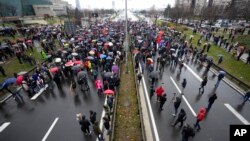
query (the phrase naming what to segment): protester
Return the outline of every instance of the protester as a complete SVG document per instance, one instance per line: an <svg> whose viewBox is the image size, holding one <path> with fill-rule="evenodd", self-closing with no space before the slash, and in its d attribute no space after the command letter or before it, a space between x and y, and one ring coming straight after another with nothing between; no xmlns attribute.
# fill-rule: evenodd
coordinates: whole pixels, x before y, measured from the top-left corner
<svg viewBox="0 0 250 141"><path fill-rule="evenodd" d="M180 96L176 96L173 102L174 102L174 112L175 110L174 114L171 114L175 117L178 111L178 109L181 103L181 94Z"/></svg>
<svg viewBox="0 0 250 141"><path fill-rule="evenodd" d="M206 112L205 108L201 107L198 114L197 115L196 123L194 124L195 130L196 128L198 132L200 129L201 129L199 124L201 120L202 121L204 119Z"/></svg>
<svg viewBox="0 0 250 141"><path fill-rule="evenodd" d="M209 102L207 108L206 107L206 112L210 112L209 111L212 106L214 102L217 98L217 96L215 92L209 99L208 102Z"/></svg>
<svg viewBox="0 0 250 141"><path fill-rule="evenodd" d="M199 94L203 94L204 92L204 87L206 86L207 82L207 76L205 76L202 81L201 84L200 88L199 89Z"/></svg>
<svg viewBox="0 0 250 141"><path fill-rule="evenodd" d="M172 126L176 126L179 122L180 123L180 127L179 125L180 129L183 125L184 120L185 121L187 117L186 118L186 113L184 109L182 107L181 109L174 124L172 124Z"/></svg>
<svg viewBox="0 0 250 141"><path fill-rule="evenodd" d="M164 95L160 97L160 103L159 110L162 111L163 110L163 106L166 101L167 101L166 94L162 94Z"/></svg>

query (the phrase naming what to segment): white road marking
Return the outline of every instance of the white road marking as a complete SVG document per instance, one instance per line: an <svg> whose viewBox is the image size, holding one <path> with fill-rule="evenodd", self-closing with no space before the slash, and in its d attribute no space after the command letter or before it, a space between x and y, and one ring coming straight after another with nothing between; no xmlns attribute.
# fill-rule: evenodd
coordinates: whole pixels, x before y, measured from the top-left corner
<svg viewBox="0 0 250 141"><path fill-rule="evenodd" d="M189 103L184 95L182 95L182 97L189 108L194 116L196 117L197 116L194 110L191 106L190 103ZM180 94L181 92L181 91L176 83L171 76L170 78L172 82L175 86L177 89Z"/></svg>
<svg viewBox="0 0 250 141"><path fill-rule="evenodd" d="M200 82L202 82L202 78L197 74L185 63L183 63L186 68L197 78Z"/></svg>
<svg viewBox="0 0 250 141"><path fill-rule="evenodd" d="M33 100L34 100L42 94L44 90L46 90L48 86L48 84L46 84L45 87L41 88L43 89L39 89L41 90L30 99Z"/></svg>
<svg viewBox="0 0 250 141"><path fill-rule="evenodd" d="M42 140L42 141L46 141L47 138L56 124L59 119L59 117L57 117L54 121L45 135Z"/></svg>
<svg viewBox="0 0 250 141"><path fill-rule="evenodd" d="M103 109L100 121L99 127L102 131L103 127L103 118L105 115L105 110ZM104 105L107 105L107 95L105 98ZM97 137L96 141L99 141Z"/></svg>
<svg viewBox="0 0 250 141"><path fill-rule="evenodd" d="M10 125L10 122L7 122L3 123L0 127L0 133L8 126Z"/></svg>
<svg viewBox="0 0 250 141"><path fill-rule="evenodd" d="M223 104L238 118L242 123L246 125L250 125L250 123L240 114L229 104L227 103Z"/></svg>
<svg viewBox="0 0 250 141"><path fill-rule="evenodd" d="M146 88L146 85L145 80L143 75L142 78L142 82L145 93L143 94L146 94L146 98L148 105L151 119L153 127L154 135L155 135L155 139L156 141L160 141L158 133L156 126L155 121L152 110L151 105L149 98L148 92ZM141 65L140 63L139 66L140 72L142 72Z"/></svg>

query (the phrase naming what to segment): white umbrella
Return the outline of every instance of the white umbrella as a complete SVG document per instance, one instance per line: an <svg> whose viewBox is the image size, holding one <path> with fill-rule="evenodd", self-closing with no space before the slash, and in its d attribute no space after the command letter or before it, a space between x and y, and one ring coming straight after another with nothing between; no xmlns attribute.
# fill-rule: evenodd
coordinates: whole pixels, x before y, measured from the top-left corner
<svg viewBox="0 0 250 141"><path fill-rule="evenodd" d="M108 43L109 46L113 46L113 43L111 42Z"/></svg>

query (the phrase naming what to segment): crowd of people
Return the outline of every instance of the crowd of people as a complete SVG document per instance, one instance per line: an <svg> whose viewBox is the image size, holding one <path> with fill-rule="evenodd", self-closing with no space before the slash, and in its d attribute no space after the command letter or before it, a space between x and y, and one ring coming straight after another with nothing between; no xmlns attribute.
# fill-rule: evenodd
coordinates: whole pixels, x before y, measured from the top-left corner
<svg viewBox="0 0 250 141"><path fill-rule="evenodd" d="M93 83L96 87L98 94L105 93L106 89L114 91L119 84L119 63L123 60L125 53L122 46L125 37L124 32L124 24L120 22L93 23L89 28L82 28L78 27L76 33L72 34L65 33L62 26L41 26L28 28L20 33L26 38L22 40L17 40L16 56L21 64L24 60L21 52L23 52L27 49L33 50L35 44L40 44L41 48L41 56L48 61L41 63L32 74L25 73L21 74L15 73L14 76L18 85L21 85L30 98L46 87L53 89L53 80L59 89L62 89L62 81L70 81L72 94L77 96L76 87L84 87L83 91L88 90L88 83ZM135 55L135 68L138 73L139 84L143 74L147 73L150 79L150 98L156 93L159 104L159 110L162 111L164 104L167 100L167 95L162 85L157 87L158 75L163 72L167 64L173 69L177 69L180 75L185 62L192 61L196 61L201 67L206 63L206 70L201 85L198 89L200 94L204 94L204 88L207 83L207 73L214 62L207 54L211 45L206 42L201 49L192 45L193 36L187 41L186 35L174 29L166 27L161 28L154 25L150 25L145 22L129 22L129 28L132 45L130 49ZM81 126L82 131L87 135L91 134L90 128L91 124L95 134L99 140L103 140L103 134L96 119L96 113L90 110L90 121L86 118L86 114L77 114L77 118ZM209 99L207 108L202 107L197 115L197 119L193 129L189 124L185 123L185 125L182 129L183 141L194 135L194 129L200 130L199 122L202 121L218 96L214 93ZM174 105L174 113L173 115L176 119L172 126L176 126L179 122L181 128L186 118L186 112L182 107L178 114L178 109L181 103L182 96L175 96L173 101ZM104 105L106 115L103 119L105 128L108 134L110 133L110 116L112 112L113 100L113 96L108 96L108 105ZM222 37L217 39L214 35L214 42L223 46L231 51L229 43ZM201 45L201 39L209 40L212 36L210 32L202 31L202 35L197 44L197 46ZM218 80L215 86L216 89L225 75L225 71L220 71L218 75ZM187 85L188 80L184 78L182 84L182 94ZM14 48L11 42L7 41L8 48ZM13 50L8 50L9 56L13 55ZM0 71L4 74L3 68L0 68ZM3 87L8 90L8 84ZM140 67L142 71L140 74L139 69ZM238 57L240 59L241 52ZM221 57L220 63L223 61Z"/></svg>
<svg viewBox="0 0 250 141"><path fill-rule="evenodd" d="M167 93L164 87L163 88L163 83L159 85L158 82L159 76L164 72L164 68L167 66L171 68L171 70L177 70L178 75L180 75L185 63L192 61L196 62L201 69L204 65L206 68L203 74L203 79L200 86L198 88L200 96L204 93L205 87L208 81L207 76L208 72L213 64L213 58L207 55L212 44L206 42L201 50L197 47L201 44L201 39L205 37L208 41L211 37L207 37L209 33L204 33L198 42L197 46L192 46L193 39L192 35L188 42L186 35L174 29L166 27L158 27L153 25L149 25L145 23L137 23L131 25L132 41L132 49L135 56L135 61L136 63L135 68L137 71L137 78L140 85L143 74L149 78L150 91L150 99L156 94L159 110L162 111L165 104L167 100ZM184 95L188 80L184 78L181 84L181 94L176 96L176 93L171 101L174 107L174 114L175 120L172 126L175 127L179 122L182 129L182 140L187 141L189 137L190 137L195 135L195 131L199 131L201 128L199 123L204 120L205 116L210 110L217 98L217 94L215 92L210 96L208 100L208 104L206 108L201 107L197 114L196 121L193 127L188 123L184 123L187 117L186 112L183 107L178 114L178 112L182 99L182 95ZM218 70L217 81L214 85L214 89L217 89L221 80L223 79L226 74L222 69L220 72ZM220 56L219 63L221 63L223 58L224 57ZM245 100L248 100L249 96L245 96Z"/></svg>

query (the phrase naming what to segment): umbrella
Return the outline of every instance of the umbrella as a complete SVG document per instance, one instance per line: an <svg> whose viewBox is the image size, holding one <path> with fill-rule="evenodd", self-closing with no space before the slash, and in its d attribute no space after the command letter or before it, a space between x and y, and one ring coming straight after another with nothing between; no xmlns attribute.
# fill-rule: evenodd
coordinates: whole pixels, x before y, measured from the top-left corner
<svg viewBox="0 0 250 141"><path fill-rule="evenodd" d="M73 63L71 60L64 65L68 67L69 66L73 66L74 65L74 61Z"/></svg>
<svg viewBox="0 0 250 141"><path fill-rule="evenodd" d="M79 70L80 68L80 66L79 65L75 65L74 67L73 65L71 69L74 70Z"/></svg>
<svg viewBox="0 0 250 141"><path fill-rule="evenodd" d="M107 57L107 55L103 54L101 54L100 57L102 59Z"/></svg>
<svg viewBox="0 0 250 141"><path fill-rule="evenodd" d="M104 75L104 77L108 78L109 77L113 76L113 73L111 72L106 72Z"/></svg>
<svg viewBox="0 0 250 141"><path fill-rule="evenodd" d="M119 67L117 65L113 65L112 67L112 71L115 73L118 73L119 71Z"/></svg>
<svg viewBox="0 0 250 141"><path fill-rule="evenodd" d="M106 89L103 93L107 95L114 95L114 91L109 89L107 91Z"/></svg>
<svg viewBox="0 0 250 141"><path fill-rule="evenodd" d="M148 61L153 62L153 59L151 58L147 58Z"/></svg>
<svg viewBox="0 0 250 141"><path fill-rule="evenodd" d="M88 56L87 59L90 60L94 60L94 57L90 56Z"/></svg>
<svg viewBox="0 0 250 141"><path fill-rule="evenodd" d="M158 78L159 76L159 71L152 71L149 76L149 77L154 78Z"/></svg>
<svg viewBox="0 0 250 141"><path fill-rule="evenodd" d="M205 58L208 59L206 60L213 61L213 57L211 56L209 56Z"/></svg>
<svg viewBox="0 0 250 141"><path fill-rule="evenodd" d="M110 60L113 58L109 56L105 59Z"/></svg>
<svg viewBox="0 0 250 141"><path fill-rule="evenodd" d="M173 48L171 48L170 51L174 52L176 50Z"/></svg>
<svg viewBox="0 0 250 141"><path fill-rule="evenodd" d="M19 75L16 79L16 84L21 85L23 80L23 76L21 75Z"/></svg>
<svg viewBox="0 0 250 141"><path fill-rule="evenodd" d="M109 46L109 43L105 43L104 46Z"/></svg>
<svg viewBox="0 0 250 141"><path fill-rule="evenodd" d="M52 73L56 73L58 70L58 68L57 67L53 67L52 69L51 67L49 71Z"/></svg>
<svg viewBox="0 0 250 141"><path fill-rule="evenodd" d="M99 45L99 46L103 44L100 42L98 42L97 45Z"/></svg>
<svg viewBox="0 0 250 141"><path fill-rule="evenodd" d="M27 73L26 71L22 71L18 73L16 74L18 75L23 75Z"/></svg>
<svg viewBox="0 0 250 141"><path fill-rule="evenodd" d="M62 62L61 61L61 58L55 58L55 62L58 63Z"/></svg>
<svg viewBox="0 0 250 141"><path fill-rule="evenodd" d="M63 43L67 41L64 39L61 40L62 44Z"/></svg>
<svg viewBox="0 0 250 141"><path fill-rule="evenodd" d="M80 79L78 78L82 78L86 77L87 73L86 71L81 71L77 73L77 78Z"/></svg>
<svg viewBox="0 0 250 141"><path fill-rule="evenodd" d="M133 54L135 54L139 52L137 48L133 50Z"/></svg>
<svg viewBox="0 0 250 141"><path fill-rule="evenodd" d="M78 53L74 53L76 52L70 54L73 56L78 56Z"/></svg>
<svg viewBox="0 0 250 141"><path fill-rule="evenodd" d="M92 49L89 53L89 54L94 55L95 53Z"/></svg>
<svg viewBox="0 0 250 141"><path fill-rule="evenodd" d="M13 78L9 78L4 81L2 85L2 88L5 87L9 86L8 85L16 83L16 78L12 77Z"/></svg>
<svg viewBox="0 0 250 141"><path fill-rule="evenodd" d="M28 41L25 42L27 43L32 43L32 40L28 40Z"/></svg>
<svg viewBox="0 0 250 141"><path fill-rule="evenodd" d="M164 32L163 31L159 31L159 34L164 34Z"/></svg>
<svg viewBox="0 0 250 141"><path fill-rule="evenodd" d="M223 55L222 54L218 54L218 57L223 57Z"/></svg>
<svg viewBox="0 0 250 141"><path fill-rule="evenodd" d="M113 43L111 42L108 43L109 46L113 46Z"/></svg>
<svg viewBox="0 0 250 141"><path fill-rule="evenodd" d="M75 64L77 65L82 63L83 62L79 60L75 60L74 63Z"/></svg>
<svg viewBox="0 0 250 141"><path fill-rule="evenodd" d="M114 53L112 52L110 52L107 54L112 56Z"/></svg>

